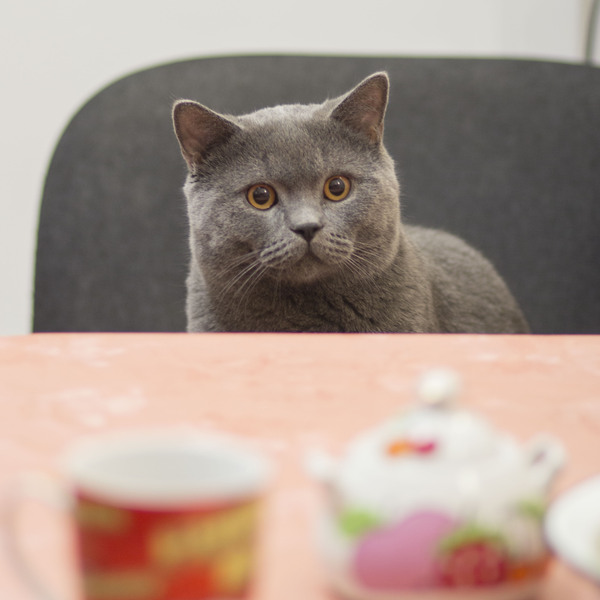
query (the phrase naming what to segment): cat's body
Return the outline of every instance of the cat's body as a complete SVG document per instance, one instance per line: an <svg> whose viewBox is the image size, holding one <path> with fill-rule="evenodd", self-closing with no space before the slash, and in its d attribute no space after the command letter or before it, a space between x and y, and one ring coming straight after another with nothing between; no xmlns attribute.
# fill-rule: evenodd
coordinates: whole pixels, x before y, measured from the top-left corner
<svg viewBox="0 0 600 600"><path fill-rule="evenodd" d="M384 74L375 74L341 98L318 105L281 106L240 117L224 117L190 101L177 102L174 111L175 129L190 171L185 187L190 225L191 266L188 281L187 317L189 331L420 332L526 332L528 327L509 290L489 262L460 239L446 233L402 225L400 218L399 187L392 161L382 144L383 118L387 102L388 79Z"/></svg>

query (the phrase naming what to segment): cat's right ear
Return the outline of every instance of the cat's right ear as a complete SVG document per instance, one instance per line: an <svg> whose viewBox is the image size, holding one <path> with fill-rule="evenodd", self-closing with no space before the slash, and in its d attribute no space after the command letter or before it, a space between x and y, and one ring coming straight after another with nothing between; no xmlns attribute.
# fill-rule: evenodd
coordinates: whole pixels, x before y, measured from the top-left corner
<svg viewBox="0 0 600 600"><path fill-rule="evenodd" d="M240 128L224 117L194 101L182 100L175 103L173 110L173 122L176 136L179 142L182 154L191 172L195 171L197 166L202 163L212 148L226 141Z"/></svg>

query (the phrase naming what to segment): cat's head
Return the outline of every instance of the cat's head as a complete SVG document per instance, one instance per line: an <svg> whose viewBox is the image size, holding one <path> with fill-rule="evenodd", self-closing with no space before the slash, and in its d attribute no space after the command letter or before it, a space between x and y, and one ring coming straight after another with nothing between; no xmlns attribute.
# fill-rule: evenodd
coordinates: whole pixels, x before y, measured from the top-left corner
<svg viewBox="0 0 600 600"><path fill-rule="evenodd" d="M382 144L384 116L387 104L389 83L386 73L375 73L342 97L316 105L284 105L237 117L221 115L193 101L182 100L175 104L173 114L175 131L190 172L184 188L188 203L192 254L207 278L239 278L240 285L249 277L271 277L280 282L303 284L328 278L365 279L388 266L396 254L400 232L399 191L393 163Z"/></svg>

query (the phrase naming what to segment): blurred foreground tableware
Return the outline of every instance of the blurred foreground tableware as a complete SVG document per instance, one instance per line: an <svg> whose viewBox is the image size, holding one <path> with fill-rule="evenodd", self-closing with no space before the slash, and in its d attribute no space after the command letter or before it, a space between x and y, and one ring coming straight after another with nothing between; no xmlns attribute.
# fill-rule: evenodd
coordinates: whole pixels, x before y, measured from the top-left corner
<svg viewBox="0 0 600 600"><path fill-rule="evenodd" d="M424 377L419 387L417 405L361 435L350 443L344 456L338 461L316 451L309 456L309 470L325 487L325 504L320 527L320 550L332 587L344 597L356 600L404 600L463 599L526 600L537 592L550 556L544 540L542 523L550 487L565 458L561 443L541 434L522 447L509 433L498 431L486 420L458 405L459 382L455 372L436 370Z"/></svg>
<svg viewBox="0 0 600 600"><path fill-rule="evenodd" d="M251 583L260 498L268 480L269 466L261 455L236 439L187 431L148 431L110 434L83 441L69 450L63 464L66 482L59 483L39 476L26 476L6 500L5 519L12 557L20 572L40 598L55 598L37 575L37 570L19 550L18 511L31 500L66 508L72 516L81 581L81 597L87 600L193 600L246 597Z"/></svg>
<svg viewBox="0 0 600 600"><path fill-rule="evenodd" d="M600 474L578 484L558 497L549 507L545 524L546 537L551 548L563 561L600 587Z"/></svg>

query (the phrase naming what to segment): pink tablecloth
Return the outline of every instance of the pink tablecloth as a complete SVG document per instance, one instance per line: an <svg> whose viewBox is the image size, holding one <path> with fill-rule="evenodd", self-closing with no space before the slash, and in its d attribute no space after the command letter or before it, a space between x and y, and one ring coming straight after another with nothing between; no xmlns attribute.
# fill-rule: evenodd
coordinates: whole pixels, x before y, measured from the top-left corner
<svg viewBox="0 0 600 600"><path fill-rule="evenodd" d="M463 402L524 440L543 430L563 439L571 459L557 482L558 493L600 470L600 336L510 336L215 334L44 334L0 339L0 483L5 494L17 472L27 469L56 470L58 454L81 435L115 429L163 426L223 430L243 436L269 453L279 468L267 499L260 566L254 593L255 600L323 600L328 599L311 534L320 492L303 470L303 458L308 448L317 447L336 452L357 432L389 416L414 399L414 382L428 367L445 366L456 368L464 378ZM64 533L59 520L45 511L31 509L20 523L25 550L41 561L56 587L68 587L73 579L68 560L63 555ZM541 600L599 600L600 592L557 561L548 576ZM2 554L0 565L0 593L2 599L23 600L32 597Z"/></svg>

